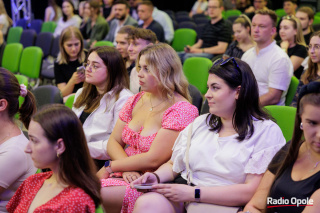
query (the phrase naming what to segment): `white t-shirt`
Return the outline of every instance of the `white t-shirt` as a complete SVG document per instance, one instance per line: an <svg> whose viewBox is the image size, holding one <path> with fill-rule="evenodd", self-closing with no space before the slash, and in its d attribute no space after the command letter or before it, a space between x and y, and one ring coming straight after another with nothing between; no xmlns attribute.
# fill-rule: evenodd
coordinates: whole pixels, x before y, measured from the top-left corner
<svg viewBox="0 0 320 213"><path fill-rule="evenodd" d="M28 140L21 131L21 134L17 136L11 138L0 145L0 186L6 189L0 196L0 212L7 212L6 205L20 185L23 181L31 175L35 174L37 170L34 166L31 158L29 154L25 153L24 150L28 142Z"/></svg>
<svg viewBox="0 0 320 213"><path fill-rule="evenodd" d="M65 22L64 23L62 16L59 20L57 24L57 26L53 35L55 36L53 37L55 37L59 36L64 29L70 26L74 26L78 28L79 28L82 21L82 20L78 15L74 15L73 17Z"/></svg>
<svg viewBox="0 0 320 213"><path fill-rule="evenodd" d="M196 1L193 6L192 9L193 16L195 14L197 14L197 9L200 3L200 7L202 11L206 11L208 3L209 2L201 2L201 3L198 1Z"/></svg>
<svg viewBox="0 0 320 213"><path fill-rule="evenodd" d="M189 154L189 162L193 184L201 186L223 186L244 183L247 174L261 174L265 172L269 163L277 152L286 142L284 137L279 127L272 120L266 120L262 121L258 120L253 120L254 132L251 137L240 142L236 138L238 134L226 137L219 137L218 133L214 131L209 131L209 127L206 123L206 119L208 114L204 114L195 119L193 126L192 136ZM173 162L173 171L177 173L181 173L182 177L187 180L186 175L185 156L187 141L187 137L190 126L189 124L179 135L174 145L171 159Z"/></svg>
<svg viewBox="0 0 320 213"><path fill-rule="evenodd" d="M9 25L9 22L6 15L5 14L1 14L0 17L0 24L4 25L3 26L2 30L1 30L3 34L4 37L7 33Z"/></svg>
<svg viewBox="0 0 320 213"><path fill-rule="evenodd" d="M259 91L259 96L266 94L270 88L278 89L283 91L280 101L278 105L285 105L285 97L287 93L288 88L290 84L291 78L293 75L293 66L291 61L287 54L273 41L270 45L264 48L257 54L256 47L251 48L244 53L241 59L247 63L248 63L252 70L258 83Z"/></svg>

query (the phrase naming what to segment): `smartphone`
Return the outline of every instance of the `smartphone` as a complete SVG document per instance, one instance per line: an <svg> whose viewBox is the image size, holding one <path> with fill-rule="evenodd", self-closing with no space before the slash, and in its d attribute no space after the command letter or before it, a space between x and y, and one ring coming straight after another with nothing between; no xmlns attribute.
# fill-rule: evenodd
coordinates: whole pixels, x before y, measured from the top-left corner
<svg viewBox="0 0 320 213"><path fill-rule="evenodd" d="M187 46L184 47L189 51L190 51L190 48Z"/></svg>
<svg viewBox="0 0 320 213"><path fill-rule="evenodd" d="M140 189L152 189L152 185L154 184L137 184L133 186L135 187L133 188Z"/></svg>
<svg viewBox="0 0 320 213"><path fill-rule="evenodd" d="M85 74L85 67L83 66L81 66L77 68L76 71L78 74Z"/></svg>

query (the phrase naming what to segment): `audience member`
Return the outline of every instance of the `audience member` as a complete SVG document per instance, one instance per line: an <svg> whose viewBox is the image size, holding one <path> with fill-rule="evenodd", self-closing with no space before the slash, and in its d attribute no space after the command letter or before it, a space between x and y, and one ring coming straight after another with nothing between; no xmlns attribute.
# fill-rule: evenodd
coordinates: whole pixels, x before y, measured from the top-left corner
<svg viewBox="0 0 320 213"><path fill-rule="evenodd" d="M120 110L128 99L133 94L127 89L129 86L129 80L121 54L113 47L102 46L104 47L97 47L90 50L86 63L84 65L86 69L86 76L84 86L83 88L77 91L74 102L73 110L79 118L83 126L87 141L91 157L96 160L96 164L99 168L103 166L105 160L110 159L109 155L107 153L107 146L108 140L118 119ZM103 162L98 160L104 160Z"/></svg>
<svg viewBox="0 0 320 213"><path fill-rule="evenodd" d="M106 37L103 39L105 40L113 42L116 45L115 41L115 37L119 29L124 26L129 25L136 27L138 26L138 24L136 20L132 18L129 14L129 6L126 0L116 0L113 5L114 15L115 19L112 20L110 24L110 30Z"/></svg>
<svg viewBox="0 0 320 213"><path fill-rule="evenodd" d="M251 22L249 18L246 15L242 14L233 22L233 26L232 26L234 34L234 36L236 40L231 43L228 47L226 51L223 56L224 56L226 60L226 57L234 57L241 58L244 53L245 52L249 49L253 47L255 44L250 34L251 30Z"/></svg>
<svg viewBox="0 0 320 213"><path fill-rule="evenodd" d="M0 199L0 212L6 212L6 205L22 182L31 175L35 173L37 169L33 166L31 157L24 152L24 148L27 144L28 140L20 129L15 121L15 115L19 112L20 119L25 126L28 127L32 114L36 111L35 99L31 92L27 90L25 86L20 85L14 74L4 68L0 68L0 123L1 127L0 134ZM25 98L21 107L19 107L19 98L20 96Z"/></svg>
<svg viewBox="0 0 320 213"><path fill-rule="evenodd" d="M59 20L53 34L55 37L60 35L63 29L64 29L70 26L74 26L78 28L79 28L82 21L80 17L79 16L74 14L74 6L71 0L63 0L62 7L62 16Z"/></svg>
<svg viewBox="0 0 320 213"><path fill-rule="evenodd" d="M113 0L103 0L104 4L103 9L103 17L107 20L105 21L110 22L114 17L114 13L113 15L112 10Z"/></svg>
<svg viewBox="0 0 320 213"><path fill-rule="evenodd" d="M206 0L196 0L196 1L193 6L189 14L189 17L193 18L192 17L193 15L198 14L204 14L207 9L208 3L208 1Z"/></svg>
<svg viewBox="0 0 320 213"><path fill-rule="evenodd" d="M277 105L284 105L285 101L285 97L293 74L293 66L288 56L276 43L273 38L276 32L276 25L277 17L274 11L267 9L263 10L258 10L252 20L252 28L251 32L253 39L256 42L256 46L246 51L242 57L242 59L249 64L257 80L259 89L260 103L262 106L279 104Z"/></svg>
<svg viewBox="0 0 320 213"><path fill-rule="evenodd" d="M237 212L238 207L245 205L251 198L256 190L262 176L275 153L285 144L285 140L280 129L259 106L259 97L257 83L249 65L239 59L232 57L226 60L220 60L210 69L207 83L208 90L205 96L209 103L209 114L205 114L199 117L180 134L174 145L172 157L170 161L163 165L153 173L147 173L130 184L132 186L143 183L152 184L152 192L145 194L138 199L135 206L135 212L156 212L184 212L184 206L188 212ZM172 181L176 184L161 184ZM230 211L221 211L220 207Z"/></svg>
<svg viewBox="0 0 320 213"><path fill-rule="evenodd" d="M254 9L252 5L251 6L251 1L249 0L237 0L236 3L236 9L240 10L243 13L248 13L254 11Z"/></svg>
<svg viewBox="0 0 320 213"><path fill-rule="evenodd" d="M130 61L129 52L128 54L129 41L129 37L131 37L132 36L135 29L136 28L130 25L126 25L128 26L122 26L124 27L120 28L115 38L116 43L116 49L119 51L125 62L125 65L129 75L130 75L132 69L134 68L135 64L131 59Z"/></svg>
<svg viewBox="0 0 320 213"><path fill-rule="evenodd" d="M307 45L309 45L310 40L310 36L311 36L313 32L312 23L313 25L314 16L314 12L310 7L304 6L306 7L302 7L297 10L296 17L300 20L302 27L304 38Z"/></svg>
<svg viewBox="0 0 320 213"><path fill-rule="evenodd" d="M60 90L62 95L66 100L69 95L77 92L77 90L81 88L85 79L85 74L81 70L77 73L77 68L81 66L85 59L85 54L84 49L83 38L78 28L71 26L62 31L62 33L60 37L59 46L60 51L57 58L56 62L54 64L54 68L55 78L57 86Z"/></svg>
<svg viewBox="0 0 320 213"><path fill-rule="evenodd" d="M316 31L318 32L313 33L311 37L310 43L308 47L309 58L308 61L308 67L304 73L303 73L299 82L299 83L296 94L291 105L292 106L297 107L297 102L299 93L302 86L305 85L309 84L310 82L317 81L320 79L320 31Z"/></svg>
<svg viewBox="0 0 320 213"><path fill-rule="evenodd" d="M286 14L289 15L294 15L296 14L297 4L297 0L284 0L283 3L283 8Z"/></svg>
<svg viewBox="0 0 320 213"><path fill-rule="evenodd" d="M165 12L161 10L160 10L156 7L154 7L153 10L152 15L153 19L159 23L162 27L164 31L164 34L166 43L171 44L172 41L174 36L174 30L172 21L169 15Z"/></svg>
<svg viewBox="0 0 320 213"><path fill-rule="evenodd" d="M302 87L300 92L295 119L294 131L291 142L282 148L273 159L259 186L257 191L245 208L246 212L266 212L270 213L281 212L286 213L315 212L319 212L319 190L320 166L318 166L320 157L320 153L318 144L320 132L319 124L320 122L320 82L313 82ZM280 205L270 202L270 200L280 199L286 201L285 205ZM293 201L308 202L300 205Z"/></svg>
<svg viewBox="0 0 320 213"><path fill-rule="evenodd" d="M253 0L253 7L248 8L246 11L246 15L252 20L253 16L255 15L255 11L260 10L264 10L269 8L267 8L268 0Z"/></svg>
<svg viewBox="0 0 320 213"><path fill-rule="evenodd" d="M11 18L9 17L7 13L4 5L3 0L0 0L0 29L2 32L3 36L6 36L8 31L9 27L12 26L13 22Z"/></svg>
<svg viewBox="0 0 320 213"><path fill-rule="evenodd" d="M84 3L81 2L79 6L79 9L82 8L81 10L82 12L81 11L82 22L80 26L80 29L84 28L84 27L87 23L89 19L91 14L90 5L88 1L84 1ZM80 13L80 10L79 11Z"/></svg>
<svg viewBox="0 0 320 213"><path fill-rule="evenodd" d="M169 160L172 153L172 146L180 131L182 130L198 116L198 112L197 108L189 103L190 97L188 91L188 83L183 74L181 63L174 49L167 44L161 43L144 48L139 54L136 65L139 75L140 83L142 91L130 98L121 111L116 125L110 137L108 145L108 153L113 161L107 161L104 167L100 170L98 174L102 180L102 188L101 193L103 200L103 205L107 212L126 212L132 212L135 201L142 193L130 188L130 182L141 176L140 172L151 171L157 169L161 165ZM115 179L112 177L121 177L124 179ZM123 148L128 145L126 149Z"/></svg>
<svg viewBox="0 0 320 213"><path fill-rule="evenodd" d="M141 3L139 3L138 8L138 15L140 20L144 22L138 26L141 28L148 29L152 31L156 34L158 41L163 42L165 42L164 32L163 28L158 22L153 19L152 15L154 7L151 1L147 0L145 0Z"/></svg>
<svg viewBox="0 0 320 213"><path fill-rule="evenodd" d="M280 28L279 32L281 39L280 47L288 54L293 65L294 73L294 74L299 80L304 68L301 65L304 60L307 56L308 55L305 41L302 33L302 29L300 21L295 17L293 15L289 16L284 16L280 24Z"/></svg>
<svg viewBox="0 0 320 213"><path fill-rule="evenodd" d="M155 34L155 33L150 30L137 28L129 38L129 44L128 51L129 57L132 62L131 66L134 65L133 69L129 71L130 81L130 90L135 94L139 92L140 84L140 80L135 64L136 64L136 60L141 50L145 48L146 46L155 44L157 42L157 38Z"/></svg>
<svg viewBox="0 0 320 213"><path fill-rule="evenodd" d="M102 40L108 32L109 30L109 26L105 19L100 15L100 5L99 1L95 0L89 0L90 13L90 17L85 25L80 29L84 39L85 39L85 46L86 48L90 47L93 42ZM88 6L86 3L85 5L86 9Z"/></svg>
<svg viewBox="0 0 320 213"><path fill-rule="evenodd" d="M62 13L61 8L57 5L55 0L48 0L48 6L45 10L45 16L44 20L45 22L49 21L53 21L57 22L60 18L62 15Z"/></svg>
<svg viewBox="0 0 320 213"><path fill-rule="evenodd" d="M128 1L130 8L130 13L131 17L138 21L139 20L137 8L138 4L142 2L142 0L128 0Z"/></svg>
<svg viewBox="0 0 320 213"><path fill-rule="evenodd" d="M203 28L201 38L192 46L186 45L184 52L180 52L179 55L183 63L187 58L194 57L205 57L211 59L217 54L221 54L225 53L228 45L231 41L231 26L230 22L225 20L222 18L223 4L223 0L209 0L208 5L208 14L211 19Z"/></svg>
<svg viewBox="0 0 320 213"><path fill-rule="evenodd" d="M30 154L36 167L42 169L48 168L52 171L36 174L31 176L23 182L7 205L7 209L9 213L18 212L85 212L94 213L100 202L100 183L96 176L94 164L90 157L81 123L74 113L66 106L59 104L45 106L33 116L29 128L29 136L30 140L25 150L26 153Z"/></svg>

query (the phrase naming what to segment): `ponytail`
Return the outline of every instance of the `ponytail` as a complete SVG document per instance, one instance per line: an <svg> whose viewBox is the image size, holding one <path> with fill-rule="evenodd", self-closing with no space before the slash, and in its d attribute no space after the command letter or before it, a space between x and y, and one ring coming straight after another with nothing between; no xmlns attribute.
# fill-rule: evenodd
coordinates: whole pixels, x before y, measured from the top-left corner
<svg viewBox="0 0 320 213"><path fill-rule="evenodd" d="M36 111L36 101L34 95L28 90L24 101L22 105L19 109L18 111L20 115L19 114L19 119L24 125L27 129L28 129L30 121L32 116Z"/></svg>

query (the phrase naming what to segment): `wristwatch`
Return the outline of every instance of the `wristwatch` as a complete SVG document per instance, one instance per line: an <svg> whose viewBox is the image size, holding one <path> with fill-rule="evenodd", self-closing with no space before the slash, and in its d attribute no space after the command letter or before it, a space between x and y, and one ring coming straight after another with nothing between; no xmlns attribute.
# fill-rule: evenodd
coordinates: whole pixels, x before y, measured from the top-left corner
<svg viewBox="0 0 320 213"><path fill-rule="evenodd" d="M108 160L106 161L104 167L105 165L105 168L109 174L113 173L112 169L111 168L111 162L113 161L110 160Z"/></svg>
<svg viewBox="0 0 320 213"><path fill-rule="evenodd" d="M196 202L200 202L200 188L201 187L197 186L195 188L195 200Z"/></svg>

